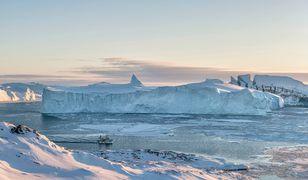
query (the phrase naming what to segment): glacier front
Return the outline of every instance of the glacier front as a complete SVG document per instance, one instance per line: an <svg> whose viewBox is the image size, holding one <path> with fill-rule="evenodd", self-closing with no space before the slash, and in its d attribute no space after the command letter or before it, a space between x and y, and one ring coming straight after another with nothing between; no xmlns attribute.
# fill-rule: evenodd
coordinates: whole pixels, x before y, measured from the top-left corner
<svg viewBox="0 0 308 180"><path fill-rule="evenodd" d="M104 83L99 89L96 85L96 91L84 91L84 88L76 89L55 89L49 88L45 89L43 93L42 112L47 114L56 113L100 112L105 113L180 113L203 114L264 114L273 110L283 107L283 101L281 97L268 93L223 83L222 81L213 79L198 83L189 84L180 86L151 88L143 86L141 83L135 83L137 78L133 75L131 83L120 85L108 84ZM126 88L120 92L121 87ZM115 93L111 90L115 88ZM126 93L125 90L130 89Z"/></svg>

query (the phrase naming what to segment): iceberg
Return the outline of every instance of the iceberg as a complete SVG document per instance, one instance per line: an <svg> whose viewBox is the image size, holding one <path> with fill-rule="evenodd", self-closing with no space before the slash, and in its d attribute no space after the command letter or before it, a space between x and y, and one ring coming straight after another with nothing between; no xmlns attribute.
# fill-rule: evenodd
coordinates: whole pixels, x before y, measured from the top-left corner
<svg viewBox="0 0 308 180"><path fill-rule="evenodd" d="M254 78L254 84L257 86L264 86L281 87L287 89L296 91L303 94L308 95L308 85L307 85L300 81L294 79L290 77L284 76L279 76L261 75L256 75Z"/></svg>
<svg viewBox="0 0 308 180"><path fill-rule="evenodd" d="M286 76L261 75L255 75L253 81L250 79L250 75L239 75L237 79L231 77L231 81L230 83L235 85L239 85L243 87L247 87L266 92L268 92L281 96L284 100L286 105L301 105L308 106L308 85L307 85L302 82Z"/></svg>
<svg viewBox="0 0 308 180"><path fill-rule="evenodd" d="M129 84L113 84L105 83L97 85L90 85L86 87L57 89L55 88L46 88L43 93L42 112L46 114L59 113L77 113L81 112L102 113L179 113L202 114L241 114L245 115L252 114L264 114L273 110L283 107L283 102L282 98L276 95L225 83L221 80L211 79L198 83L194 83L178 86L154 87L146 87L133 75Z"/></svg>
<svg viewBox="0 0 308 180"><path fill-rule="evenodd" d="M246 74L244 75L239 75L238 78L238 84L243 87L252 88L253 82L252 80L251 82L251 78L250 74ZM232 77L231 80L232 82Z"/></svg>
<svg viewBox="0 0 308 180"><path fill-rule="evenodd" d="M41 101L42 94L43 90L46 86L36 83L8 83L0 85L0 102L6 102L4 103L11 102L26 102Z"/></svg>

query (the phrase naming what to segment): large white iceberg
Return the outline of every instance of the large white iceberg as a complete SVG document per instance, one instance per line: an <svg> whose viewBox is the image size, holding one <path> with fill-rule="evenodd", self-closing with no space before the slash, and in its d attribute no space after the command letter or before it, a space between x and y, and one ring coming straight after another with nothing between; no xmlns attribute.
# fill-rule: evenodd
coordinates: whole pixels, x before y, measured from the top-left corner
<svg viewBox="0 0 308 180"><path fill-rule="evenodd" d="M283 100L278 96L268 93L241 87L229 84L226 84L219 80L207 80L203 82L171 87L163 87L151 88L143 86L141 83L134 83L139 81L134 75L130 83L121 85L117 85L104 83L103 85L93 88L88 88L92 86L76 88L58 89L46 88L43 93L42 113L66 113L89 112L127 113L181 113L214 114L264 114L273 110L283 107Z"/></svg>

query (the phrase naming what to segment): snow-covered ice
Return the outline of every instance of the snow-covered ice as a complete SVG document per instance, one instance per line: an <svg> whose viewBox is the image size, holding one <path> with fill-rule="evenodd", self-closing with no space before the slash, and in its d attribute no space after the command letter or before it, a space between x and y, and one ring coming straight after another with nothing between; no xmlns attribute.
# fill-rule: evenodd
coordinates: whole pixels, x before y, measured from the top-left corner
<svg viewBox="0 0 308 180"><path fill-rule="evenodd" d="M269 179L304 179L302 180L308 179L308 146L302 145L296 146L287 146L275 147L269 148L265 150L263 155L257 157L259 162L250 165L255 167L250 170L244 173L252 177L257 177L261 179L263 177Z"/></svg>
<svg viewBox="0 0 308 180"><path fill-rule="evenodd" d="M214 79L207 80L203 82L177 86L150 88L144 86L134 75L130 83L121 85L107 84L99 85L99 89L90 87L85 88L63 89L45 89L43 94L42 113L65 113L88 112L128 113L180 113L203 114L264 114L273 110L283 107L283 101L281 97L265 92L249 89L234 85L224 83L220 80Z"/></svg>

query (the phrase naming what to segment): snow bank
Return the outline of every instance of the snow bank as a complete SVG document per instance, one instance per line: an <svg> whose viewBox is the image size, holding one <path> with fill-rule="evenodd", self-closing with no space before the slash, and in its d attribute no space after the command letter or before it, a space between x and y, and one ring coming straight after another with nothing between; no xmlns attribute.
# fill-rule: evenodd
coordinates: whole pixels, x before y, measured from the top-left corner
<svg viewBox="0 0 308 180"><path fill-rule="evenodd" d="M208 171L196 168L186 163L181 164L178 159L173 163L171 159L164 161L160 158L153 159L153 155L143 159L144 155L140 154L138 159L130 159L130 161L124 162L123 153L113 154L111 160L104 159L86 152L74 151L67 150L53 143L47 138L36 131L24 126L16 126L0 121L0 179L80 179L215 179L219 178L226 179L243 179L246 177L238 173L228 172L219 169L219 167L229 167L230 164L225 165L221 162L206 160L200 162L205 163L210 167L215 168L215 171ZM230 166L238 169L244 166L236 166L231 165ZM111 157L110 152L107 157ZM179 156L184 158L184 155Z"/></svg>
<svg viewBox="0 0 308 180"><path fill-rule="evenodd" d="M172 87L166 87L150 88L142 87L134 92L118 93L119 89L115 92L111 91L106 91L93 93L92 91L84 91L84 89L65 90L45 89L43 94L42 113L66 113L89 112L127 113L182 113L205 114L263 114L279 108L283 106L283 100L279 97L275 95L254 90L239 87L234 85L226 84L219 80L212 79L200 83L196 83Z"/></svg>
<svg viewBox="0 0 308 180"><path fill-rule="evenodd" d="M98 167L91 164L91 161L97 161L100 159L90 154L82 153L76 153L68 151L63 148L58 146L50 141L44 136L28 128L24 127L20 134L12 133L10 130L16 126L4 122L0 122L0 168L1 173L0 174L1 179L43 179L63 178L61 179L69 178L73 179L82 177L86 178L90 178L90 177L98 179L100 177L108 179L125 179L127 177L121 167L116 165L113 167L111 163L104 161L100 161L100 164L104 167ZM88 161L89 164L81 163L79 159L83 159L84 161ZM74 157L78 155L78 158Z"/></svg>

